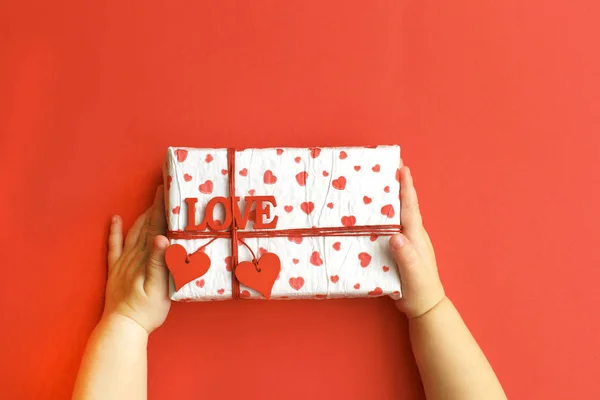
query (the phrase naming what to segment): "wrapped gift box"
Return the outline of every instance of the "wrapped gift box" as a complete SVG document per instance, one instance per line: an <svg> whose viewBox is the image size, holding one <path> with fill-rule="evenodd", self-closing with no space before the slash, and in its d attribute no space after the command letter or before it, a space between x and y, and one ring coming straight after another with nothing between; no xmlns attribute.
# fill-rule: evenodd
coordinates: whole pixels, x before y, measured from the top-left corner
<svg viewBox="0 0 600 400"><path fill-rule="evenodd" d="M270 216L258 214L265 222L277 219L276 226L264 230L271 232L290 230L336 228L336 235L313 236L301 234L274 237L248 237L238 244L237 263L254 260L251 251L259 258L266 253L274 253L280 258L281 270L272 288L271 299L315 299L350 297L400 296L400 279L387 245L390 233L344 234L343 230L350 227L400 227L399 170L401 163L399 146L371 146L363 147L251 149L239 150L170 147L167 152L164 170L166 213L171 244L181 244L188 254L206 253L210 260L210 268L202 275L177 288L171 278L171 299L177 301L201 301L237 298L260 299L265 296L241 283L238 296L234 296L232 284L232 243L229 234L211 238L210 226L205 229L206 237L195 238L185 237L187 225L201 225L210 199L230 196L231 177L241 213L245 211L247 196L273 196L277 206L270 204ZM256 210L252 210L246 226L237 232L251 232L255 230ZM225 222L225 207L215 207L212 212L217 222ZM192 209L186 199L197 199ZM188 218L190 209L195 213Z"/></svg>

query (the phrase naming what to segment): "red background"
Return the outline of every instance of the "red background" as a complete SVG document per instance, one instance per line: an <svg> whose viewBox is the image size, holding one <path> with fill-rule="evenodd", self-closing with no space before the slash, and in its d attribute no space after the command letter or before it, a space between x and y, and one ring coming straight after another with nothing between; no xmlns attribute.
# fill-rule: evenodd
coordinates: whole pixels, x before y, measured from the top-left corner
<svg viewBox="0 0 600 400"><path fill-rule="evenodd" d="M600 345L596 290L600 264L598 248L600 117L599 5L593 1L363 1L65 1L47 2L4 0L0 6L1 253L2 257L0 386L3 398L68 398L85 343L102 310L107 226L111 213L122 213L128 226L150 203L167 145L217 147L402 144L405 162L413 168L427 226L433 238L444 285L492 363L511 399L600 398L597 376ZM424 398L408 340L406 323L389 299L363 300L175 304L164 326L151 336L149 347L149 398L178 398Z"/></svg>

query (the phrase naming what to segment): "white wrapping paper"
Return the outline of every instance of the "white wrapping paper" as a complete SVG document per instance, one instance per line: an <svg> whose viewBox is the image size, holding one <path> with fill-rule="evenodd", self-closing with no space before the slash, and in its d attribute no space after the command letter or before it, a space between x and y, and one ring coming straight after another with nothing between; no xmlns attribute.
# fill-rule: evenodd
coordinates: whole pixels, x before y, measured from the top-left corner
<svg viewBox="0 0 600 400"><path fill-rule="evenodd" d="M272 214L279 217L276 230L318 227L342 227L344 222L355 217L355 225L400 225L400 211L398 169L401 163L399 146L377 146L371 147L249 149L237 151L235 157L235 171L228 171L227 149L168 148L164 170L166 213L169 230L184 230L187 223L187 209L184 198L198 198L196 222L203 220L205 207L210 199L217 196L229 197L228 173L235 173L235 196L275 196L278 207L272 207ZM258 256L265 251L276 253L281 261L281 272L272 289L271 299L366 297L389 295L394 298L400 298L400 279L387 245L389 236L361 236L357 237L248 238L244 240ZM232 299L231 246L229 238L219 238L206 247L205 251L211 260L211 267L205 275L175 291L172 279L170 284L171 298L176 301L200 301ZM170 243L182 244L190 255L211 239L175 240ZM241 298L259 299L264 298L257 292L241 284ZM239 246L239 262L249 261L253 258L244 246ZM253 230L253 224L250 220L245 230ZM222 211L220 207L215 209L216 217Z"/></svg>

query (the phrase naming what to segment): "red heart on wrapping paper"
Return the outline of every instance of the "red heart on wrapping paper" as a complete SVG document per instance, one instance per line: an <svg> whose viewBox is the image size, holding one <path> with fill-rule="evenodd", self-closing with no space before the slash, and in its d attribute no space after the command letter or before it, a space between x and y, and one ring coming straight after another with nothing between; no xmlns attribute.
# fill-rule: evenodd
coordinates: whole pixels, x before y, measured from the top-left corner
<svg viewBox="0 0 600 400"><path fill-rule="evenodd" d="M339 280L339 276L337 275L332 275L330 278L331 282L333 283L337 283Z"/></svg>
<svg viewBox="0 0 600 400"><path fill-rule="evenodd" d="M281 269L281 265L279 257L273 253L264 253L255 265L253 262L247 261L239 263L236 268L235 275L239 282L261 293L265 298L270 299L272 288L276 280Z"/></svg>
<svg viewBox="0 0 600 400"><path fill-rule="evenodd" d="M251 295L249 291L247 290L242 290L240 294L240 297L243 298L249 298Z"/></svg>
<svg viewBox="0 0 600 400"><path fill-rule="evenodd" d="M308 176L308 174L306 171L298 173L296 176L295 175L297 183L301 186L305 186L306 184L306 180Z"/></svg>
<svg viewBox="0 0 600 400"><path fill-rule="evenodd" d="M335 204L331 202L327 204L327 207L331 209L333 209L334 205Z"/></svg>
<svg viewBox="0 0 600 400"><path fill-rule="evenodd" d="M380 166L381 165L377 164L376 165L372 167L372 171L378 173L376 172L380 172Z"/></svg>
<svg viewBox="0 0 600 400"><path fill-rule="evenodd" d="M221 169L221 174L223 175L227 175L228 171L225 169Z"/></svg>
<svg viewBox="0 0 600 400"><path fill-rule="evenodd" d="M382 269L384 272L388 272L390 268L387 266L383 266Z"/></svg>
<svg viewBox="0 0 600 400"><path fill-rule="evenodd" d="M329 172L328 172L324 170L322 173L323 176L325 177L329 176Z"/></svg>
<svg viewBox="0 0 600 400"><path fill-rule="evenodd" d="M294 264L298 264L299 263L299 259L295 258L293 258L292 261Z"/></svg>
<svg viewBox="0 0 600 400"><path fill-rule="evenodd" d="M288 241L293 242L297 244L301 244L303 239L302 238L301 236L288 236Z"/></svg>
<svg viewBox="0 0 600 400"><path fill-rule="evenodd" d="M293 206L286 205L285 207L284 205L284 209L287 213L291 213L293 209Z"/></svg>
<svg viewBox="0 0 600 400"><path fill-rule="evenodd" d="M312 159L318 157L321 152L321 148L311 147L309 148Z"/></svg>
<svg viewBox="0 0 600 400"><path fill-rule="evenodd" d="M395 214L394 207L390 204L386 205L384 205L381 209L381 214L386 216L389 218L393 218Z"/></svg>
<svg viewBox="0 0 600 400"><path fill-rule="evenodd" d="M323 261L322 260L319 252L315 251L311 254L310 261L310 262L312 265L319 266L323 265Z"/></svg>
<svg viewBox="0 0 600 400"><path fill-rule="evenodd" d="M282 149L276 149L277 156L278 155L279 155L283 154L284 150Z"/></svg>
<svg viewBox="0 0 600 400"><path fill-rule="evenodd" d="M191 181L192 180L192 176L186 173L185 173L183 177L184 177L184 181L187 182Z"/></svg>
<svg viewBox="0 0 600 400"><path fill-rule="evenodd" d="M341 247L341 243L339 242L335 242L332 246L334 250L339 251Z"/></svg>
<svg viewBox="0 0 600 400"><path fill-rule="evenodd" d="M202 193L207 194L211 194L213 190L213 183L211 180L207 180L207 181L200 185L199 186L199 191Z"/></svg>
<svg viewBox="0 0 600 400"><path fill-rule="evenodd" d="M248 193L250 196L254 196L255 192L255 189L250 189L249 191L248 189Z"/></svg>
<svg viewBox="0 0 600 400"><path fill-rule="evenodd" d="M294 160L296 163L300 163L301 161L301 157L295 157Z"/></svg>
<svg viewBox="0 0 600 400"><path fill-rule="evenodd" d="M389 186L385 186L384 189L385 192L388 193L390 192L390 188Z"/></svg>
<svg viewBox="0 0 600 400"><path fill-rule="evenodd" d="M197 287L202 288L205 286L205 282L204 279L200 279L199 281L198 279L195 283Z"/></svg>
<svg viewBox="0 0 600 400"><path fill-rule="evenodd" d="M314 210L315 206L313 202L302 202L300 206L301 210L308 215L309 214Z"/></svg>
<svg viewBox="0 0 600 400"><path fill-rule="evenodd" d="M212 162L214 159L212 155L211 154L207 154L205 158L205 162L208 163Z"/></svg>
<svg viewBox="0 0 600 400"><path fill-rule="evenodd" d="M243 168L243 169L239 171L239 174L242 176L246 177L248 175L248 171L247 168Z"/></svg>
<svg viewBox="0 0 600 400"><path fill-rule="evenodd" d="M188 150L178 149L174 151L176 152L175 153L178 161L181 162L185 161L188 155Z"/></svg>
<svg viewBox="0 0 600 400"><path fill-rule="evenodd" d="M262 256L268 252L268 250L262 247L259 247L259 255Z"/></svg>
<svg viewBox="0 0 600 400"><path fill-rule="evenodd" d="M224 294L225 290L222 288L220 289L219 290L218 288L217 293L220 295Z"/></svg>
<svg viewBox="0 0 600 400"><path fill-rule="evenodd" d="M172 209L172 213L176 215L180 213L180 206L177 206Z"/></svg>
<svg viewBox="0 0 600 400"><path fill-rule="evenodd" d="M360 289L360 283L356 283L353 287L355 287L353 288L357 290Z"/></svg>
<svg viewBox="0 0 600 400"><path fill-rule="evenodd" d="M346 186L346 178L343 176L338 177L340 178L335 179L332 181L332 185L335 189L340 190L344 190Z"/></svg>
<svg viewBox="0 0 600 400"><path fill-rule="evenodd" d="M341 219L342 225L346 227L350 227L355 225L356 223L356 219L355 217L351 215L352 216L343 216Z"/></svg>
<svg viewBox="0 0 600 400"><path fill-rule="evenodd" d="M372 199L367 196L364 196L363 199L364 204L370 204L372 201Z"/></svg>
<svg viewBox="0 0 600 400"><path fill-rule="evenodd" d="M326 299L327 297L327 295L323 294L318 294L313 297L316 299Z"/></svg>
<svg viewBox="0 0 600 400"><path fill-rule="evenodd" d="M175 285L175 290L177 291L186 284L204 275L209 270L211 262L210 258L203 252L196 252L193 254L189 255L184 247L178 244L175 244L168 247L165 254L165 259L167 266L173 277Z"/></svg>
<svg viewBox="0 0 600 400"><path fill-rule="evenodd" d="M373 291L369 291L368 294L370 296L379 296L383 294L383 292L381 288L380 287L376 287Z"/></svg>
<svg viewBox="0 0 600 400"><path fill-rule="evenodd" d="M370 237L370 241L373 242L375 242L378 238L378 236L376 235L371 235Z"/></svg>
<svg viewBox="0 0 600 400"><path fill-rule="evenodd" d="M303 286L305 282L303 278L301 277L293 277L289 279L289 283L291 287L297 291L300 290Z"/></svg>
<svg viewBox="0 0 600 400"><path fill-rule="evenodd" d="M231 264L232 260L232 256L229 256L225 257L226 270L229 272L233 271L232 270L232 266Z"/></svg>
<svg viewBox="0 0 600 400"><path fill-rule="evenodd" d="M370 264L371 260L371 255L365 252L361 252L360 254L359 252L358 258L360 261L360 263L361 267L365 268L366 267Z"/></svg>
<svg viewBox="0 0 600 400"><path fill-rule="evenodd" d="M347 158L347 153L345 151L341 151L339 155L339 157L342 161L343 160Z"/></svg>
<svg viewBox="0 0 600 400"><path fill-rule="evenodd" d="M359 170L360 172L361 167L361 166L356 165L358 166L354 166L354 170L358 172Z"/></svg>
<svg viewBox="0 0 600 400"><path fill-rule="evenodd" d="M271 170L266 170L263 176L263 180L265 184L275 184L277 181L277 177L273 174Z"/></svg>

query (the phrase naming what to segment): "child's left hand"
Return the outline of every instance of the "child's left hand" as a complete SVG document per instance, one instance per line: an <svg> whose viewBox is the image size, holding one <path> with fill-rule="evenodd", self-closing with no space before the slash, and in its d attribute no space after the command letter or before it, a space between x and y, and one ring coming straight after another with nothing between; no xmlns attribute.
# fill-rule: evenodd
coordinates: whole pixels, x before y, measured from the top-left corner
<svg viewBox="0 0 600 400"><path fill-rule="evenodd" d="M168 296L168 272L165 262L165 252L169 243L167 238L163 236L165 229L165 221L163 193L163 186L158 186L153 205L135 221L123 243L123 228L122 219L118 216L112 217L108 246L108 277L104 312L103 319L109 320L119 316L126 317L140 325L149 334L163 323L169 311L171 302Z"/></svg>

